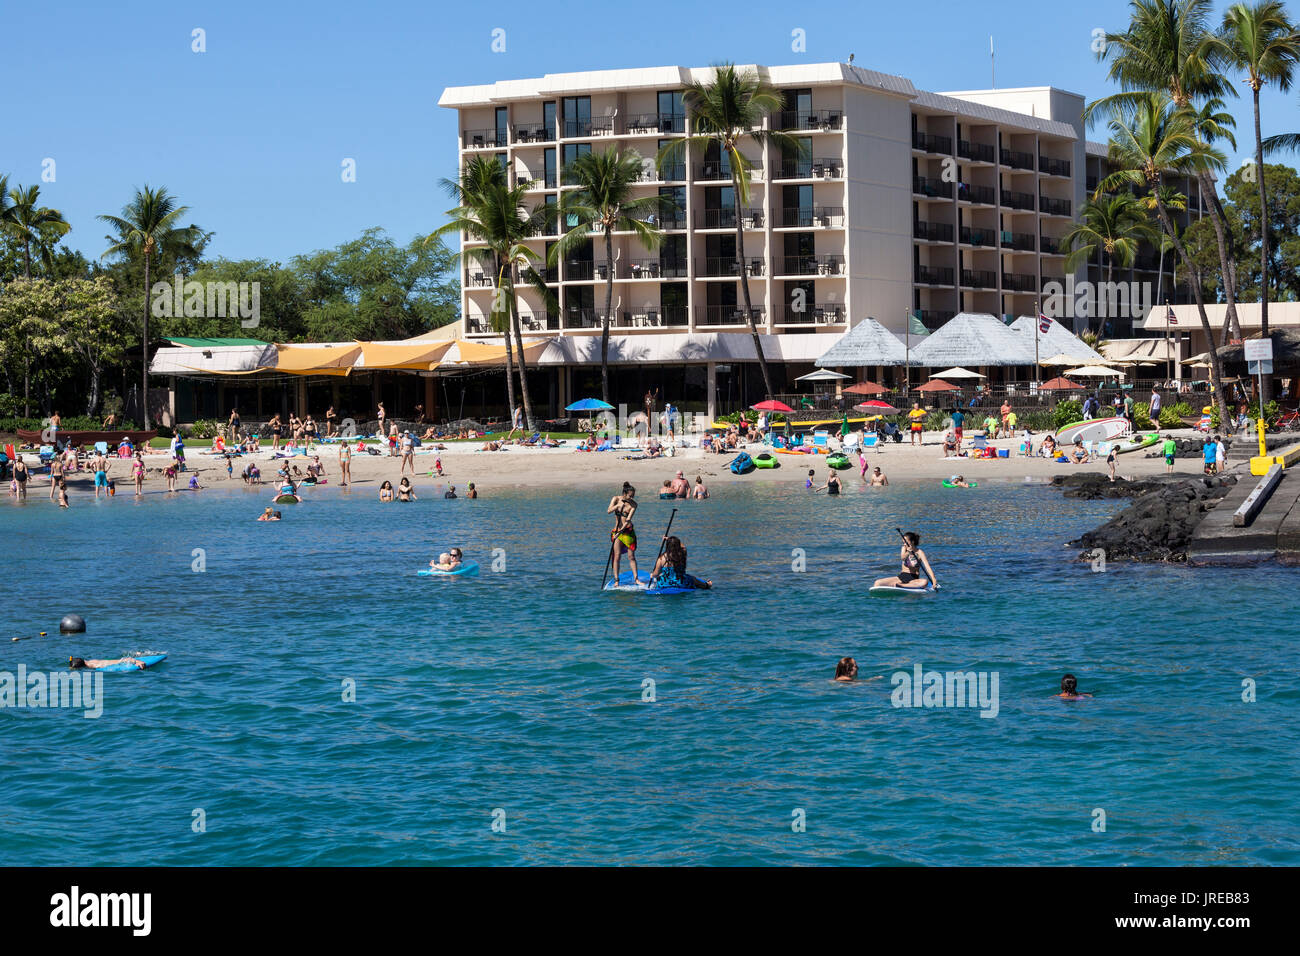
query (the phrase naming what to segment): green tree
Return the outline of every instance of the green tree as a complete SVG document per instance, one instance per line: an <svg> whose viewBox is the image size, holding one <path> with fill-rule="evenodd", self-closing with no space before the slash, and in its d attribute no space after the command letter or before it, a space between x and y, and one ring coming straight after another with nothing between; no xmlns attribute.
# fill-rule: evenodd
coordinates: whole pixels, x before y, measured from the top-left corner
<svg viewBox="0 0 1300 956"><path fill-rule="evenodd" d="M1252 164L1237 170L1224 181L1225 193L1241 224L1243 247L1236 258L1244 295L1261 297L1262 274L1259 255L1264 218L1261 213L1258 179L1264 179L1268 204L1268 231L1280 240L1270 245L1268 265L1269 297L1274 300L1295 300L1300 298L1300 264L1297 260L1296 238L1300 233L1300 176L1293 168L1280 164L1266 164L1261 175Z"/></svg>
<svg viewBox="0 0 1300 956"><path fill-rule="evenodd" d="M1141 242L1159 242L1159 232L1152 224L1141 202L1128 191L1090 197L1079 210L1080 218L1062 238L1060 248L1067 253L1065 264L1066 272L1072 272L1101 252L1105 257L1107 283L1113 282L1113 267L1117 261L1123 268L1132 265Z"/></svg>
<svg viewBox="0 0 1300 956"><path fill-rule="evenodd" d="M75 278L54 280L59 318L56 339L61 350L78 358L88 372L85 414L94 415L99 407L102 379L106 369L122 361L130 336L130 327L113 283L108 277L102 275L92 279Z"/></svg>
<svg viewBox="0 0 1300 956"><path fill-rule="evenodd" d="M4 213L4 226L23 248L24 276L30 280L33 247L47 274L53 271L53 249L71 228L59 211L39 205L39 186L23 187L17 186L9 191L10 207Z"/></svg>
<svg viewBox="0 0 1300 956"><path fill-rule="evenodd" d="M753 163L742 151L743 144L770 145L787 154L799 155L804 151L799 139L784 132L763 128L765 119L784 107L784 96L754 72L738 70L734 64L725 62L714 68L714 77L708 81L693 81L683 93L683 103L690 116L690 129L684 140L668 144L659 152L658 161L661 166L680 160L684 148L703 150L713 146L728 164L731 172L736 239L736 269L740 278L746 317L750 328L768 399L774 396L772 381L755 318L745 264L742 207L749 203Z"/></svg>
<svg viewBox="0 0 1300 956"><path fill-rule="evenodd" d="M180 226L181 219L188 211L188 207L179 205L163 186L153 190L146 183L123 209L121 216L103 215L97 217L112 228L116 234L106 237L111 244L102 256L143 260L143 302L141 336L142 350L141 391L140 405L144 429L149 430L148 396L150 284L150 266L160 249L168 249L181 254L194 251L196 244L204 240L203 232L195 225Z"/></svg>
<svg viewBox="0 0 1300 956"><path fill-rule="evenodd" d="M658 196L635 197L632 186L640 179L643 159L638 152L615 147L602 152L581 155L566 167L566 180L580 187L575 193L562 194L558 207L560 220L574 225L551 247L549 264L553 266L575 249L602 237L607 267L601 350L602 400L609 404L608 357L611 316L613 308L614 262L612 232L631 231L647 250L656 250L662 241L663 232L646 220L654 213L671 204L671 200Z"/></svg>
<svg viewBox="0 0 1300 956"><path fill-rule="evenodd" d="M53 374L59 364L53 358L58 349L59 303L55 285L51 280L19 278L8 284L0 298L0 361L4 364L7 379L13 380L9 368L20 365L23 382L23 416L31 415L31 389L34 375L48 399ZM48 400L44 404L48 408Z"/></svg>

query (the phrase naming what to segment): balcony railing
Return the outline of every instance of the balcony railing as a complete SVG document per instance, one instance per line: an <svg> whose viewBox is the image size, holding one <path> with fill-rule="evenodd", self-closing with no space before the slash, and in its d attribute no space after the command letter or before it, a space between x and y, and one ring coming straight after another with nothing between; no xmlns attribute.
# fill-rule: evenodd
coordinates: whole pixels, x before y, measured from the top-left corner
<svg viewBox="0 0 1300 956"><path fill-rule="evenodd" d="M1067 177L1071 175L1071 162L1067 160L1054 158L1045 156L1039 156L1039 172L1047 175Z"/></svg>
<svg viewBox="0 0 1300 956"><path fill-rule="evenodd" d="M796 310L792 305L783 305L777 314L776 321L778 325L797 325L842 324L845 320L845 313L843 305L839 304L824 304L807 305L802 309Z"/></svg>
<svg viewBox="0 0 1300 956"><path fill-rule="evenodd" d="M979 270L961 269L961 284L966 287L975 288L995 288L997 279L996 273L990 270Z"/></svg>
<svg viewBox="0 0 1300 956"><path fill-rule="evenodd" d="M987 144L975 143L965 140L958 140L958 156L974 161L991 163L995 161L996 154L993 146Z"/></svg>
<svg viewBox="0 0 1300 956"><path fill-rule="evenodd" d="M474 129L463 132L463 144L465 148L505 148L508 144L508 136L506 130L490 129Z"/></svg>
<svg viewBox="0 0 1300 956"><path fill-rule="evenodd" d="M590 280L595 277L595 263L590 261L569 260L564 263L564 280L569 281L581 281Z"/></svg>
<svg viewBox="0 0 1300 956"><path fill-rule="evenodd" d="M688 309L684 306L667 306L625 310L616 317L616 326L627 328L641 328L675 326L684 326L688 324Z"/></svg>
<svg viewBox="0 0 1300 956"><path fill-rule="evenodd" d="M630 116L626 123L626 132L633 134L653 134L682 133L685 129L685 116L678 114L652 113L647 113Z"/></svg>
<svg viewBox="0 0 1300 956"><path fill-rule="evenodd" d="M558 330L560 326L559 313L551 313L520 310L520 319L521 327L526 331Z"/></svg>
<svg viewBox="0 0 1300 956"><path fill-rule="evenodd" d="M917 176L913 178L913 192L922 195L933 198L951 198L953 194L953 183L937 179Z"/></svg>
<svg viewBox="0 0 1300 956"><path fill-rule="evenodd" d="M684 182L686 178L686 163L670 163L658 168L652 164L643 167L637 178L637 182L645 183L650 182Z"/></svg>
<svg viewBox="0 0 1300 956"><path fill-rule="evenodd" d="M730 182L732 178L730 163L714 162L710 161L697 166L695 170L695 177L697 181L725 181ZM749 175L752 180L763 180L763 168L761 163L755 163L749 171Z"/></svg>
<svg viewBox="0 0 1300 956"><path fill-rule="evenodd" d="M742 326L748 324L743 304L737 305L710 305L697 308L696 320L698 325L711 326ZM765 308L755 305L752 311L755 324L763 324L766 320Z"/></svg>
<svg viewBox="0 0 1300 956"><path fill-rule="evenodd" d="M914 268L914 281L919 284L952 286L954 270L949 267L934 267L917 264Z"/></svg>
<svg viewBox="0 0 1300 956"><path fill-rule="evenodd" d="M637 280L671 278L686 278L688 274L688 265L684 260L651 258L620 260L616 263L615 278L621 280ZM595 277L600 280L607 279L606 264L602 262L595 265Z"/></svg>
<svg viewBox="0 0 1300 956"><path fill-rule="evenodd" d="M951 310L916 310L916 314L928 330L933 331L937 330L954 316L955 312Z"/></svg>
<svg viewBox="0 0 1300 956"><path fill-rule="evenodd" d="M800 111L785 110L774 114L774 128L781 130L837 130L843 128L843 115L839 110L821 109L820 110Z"/></svg>
<svg viewBox="0 0 1300 956"><path fill-rule="evenodd" d="M1033 154L1029 152L1012 150L1003 147L1000 151L1001 164L1012 168L1032 171L1035 167Z"/></svg>
<svg viewBox="0 0 1300 956"><path fill-rule="evenodd" d="M1033 211L1036 207L1036 202L1033 194L1025 192L1013 191L1003 189L1001 193L1001 205L1015 209Z"/></svg>
<svg viewBox="0 0 1300 956"><path fill-rule="evenodd" d="M1009 248L1013 250L1031 252L1035 250L1035 241L1032 233L1014 233L1004 230L1001 243L1004 248Z"/></svg>
<svg viewBox="0 0 1300 956"><path fill-rule="evenodd" d="M774 267L778 275L791 276L836 276L844 274L844 261L842 257L833 255L820 256L807 255L803 256L785 256L775 261Z"/></svg>
<svg viewBox="0 0 1300 956"><path fill-rule="evenodd" d="M934 223L919 221L913 221L913 234L915 238L927 241L952 243L954 232L952 224L946 223Z"/></svg>
<svg viewBox="0 0 1300 956"><path fill-rule="evenodd" d="M725 257L707 257L696 262L696 274L708 277L738 277L741 273L741 268L734 255ZM764 260L760 257L752 257L747 260L744 271L749 276L754 277L764 275Z"/></svg>
<svg viewBox="0 0 1300 956"><path fill-rule="evenodd" d="M831 158L821 158L819 159L783 159L777 167L776 178L785 179L837 179L843 176L843 168L840 160Z"/></svg>
<svg viewBox="0 0 1300 956"><path fill-rule="evenodd" d="M494 284L494 277L489 273L476 269L466 271L464 279L464 285L469 288L491 288Z"/></svg>
<svg viewBox="0 0 1300 956"><path fill-rule="evenodd" d="M547 126L540 122L533 124L515 125L514 130L514 138L516 143L536 143L553 142L556 138L554 125Z"/></svg>
<svg viewBox="0 0 1300 956"><path fill-rule="evenodd" d="M1040 211L1045 214L1049 215L1067 217L1071 216L1071 204L1070 200L1054 198L1045 196L1040 198Z"/></svg>
<svg viewBox="0 0 1300 956"><path fill-rule="evenodd" d="M563 121L563 129L565 137L584 137L591 136L593 132L593 121L590 119L568 119Z"/></svg>
<svg viewBox="0 0 1300 956"><path fill-rule="evenodd" d="M974 203L993 205L996 201L996 192L992 187L976 185L965 183L958 183L958 189L957 193L958 199Z"/></svg>
<svg viewBox="0 0 1300 956"><path fill-rule="evenodd" d="M1004 273L1002 275L1002 287L1004 291L1017 292L1035 292L1038 287L1038 280L1036 275Z"/></svg>
<svg viewBox="0 0 1300 956"><path fill-rule="evenodd" d="M725 209L705 209L697 212L696 221L697 228L704 229L734 229L736 225L735 209L727 208ZM741 224L744 229L761 229L764 225L764 212L760 207L741 210Z"/></svg>
<svg viewBox="0 0 1300 956"><path fill-rule="evenodd" d="M531 190L551 189L555 188L555 175L547 177L541 174L521 172L516 174L516 183Z"/></svg>
<svg viewBox="0 0 1300 956"><path fill-rule="evenodd" d="M842 228L844 224L844 211L842 207L820 206L822 207L793 207L772 210L774 225L778 227L817 228Z"/></svg>
<svg viewBox="0 0 1300 956"><path fill-rule="evenodd" d="M976 246L996 246L998 241L997 234L995 230L963 226L960 230L960 241L965 244Z"/></svg>
<svg viewBox="0 0 1300 956"><path fill-rule="evenodd" d="M593 328L601 326L602 322L600 317L603 313L599 313L593 308L568 307L564 313L564 325L566 329L581 328Z"/></svg>
<svg viewBox="0 0 1300 956"><path fill-rule="evenodd" d="M1060 239L1055 237L1040 236L1040 252L1043 254L1057 255L1061 254L1061 248Z"/></svg>
<svg viewBox="0 0 1300 956"><path fill-rule="evenodd" d="M912 148L926 152L947 155L952 155L952 138L917 130L912 132Z"/></svg>

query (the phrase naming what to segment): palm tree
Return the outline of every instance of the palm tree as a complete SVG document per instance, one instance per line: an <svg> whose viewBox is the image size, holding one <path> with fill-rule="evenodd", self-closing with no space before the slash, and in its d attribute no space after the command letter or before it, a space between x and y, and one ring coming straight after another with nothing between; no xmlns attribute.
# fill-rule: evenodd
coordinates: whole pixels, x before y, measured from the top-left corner
<svg viewBox="0 0 1300 956"><path fill-rule="evenodd" d="M196 225L180 226L179 222L188 211L188 207L179 205L163 186L154 190L146 184L138 190L119 216L102 215L97 218L112 227L117 235L106 237L111 244L102 256L143 257L144 275L144 304L142 324L142 355L141 408L144 430L150 427L147 395L149 360L148 343L150 300L150 270L153 259L165 249L183 255L195 253L195 246L201 239L201 232Z"/></svg>
<svg viewBox="0 0 1300 956"><path fill-rule="evenodd" d="M1268 293L1269 221L1263 160L1264 150L1260 119L1260 91L1265 84L1272 84L1284 92L1289 90L1300 55L1300 35L1288 17L1284 5L1276 0L1262 0L1253 5L1238 2L1226 12L1220 36L1229 62L1247 74L1246 80L1252 90L1255 140L1256 175L1261 206L1261 330L1264 337L1269 336ZM1269 397L1262 394L1261 405Z"/></svg>
<svg viewBox="0 0 1300 956"><path fill-rule="evenodd" d="M1243 337L1236 305L1236 276L1235 259L1229 249L1227 215L1221 202L1210 169L1197 167L1195 171L1203 202L1208 200L1211 224L1214 231L1226 306L1224 335L1225 345L1229 334L1239 340ZM1234 132L1236 121L1229 113L1222 111L1223 101L1213 97L1207 99L1200 108L1193 111L1197 135L1208 145L1224 140L1235 150L1236 144Z"/></svg>
<svg viewBox="0 0 1300 956"><path fill-rule="evenodd" d="M741 150L742 144L772 145L797 156L804 151L798 139L786 133L763 128L764 120L784 106L783 95L753 72L738 71L733 63L723 63L714 68L714 76L709 82L693 81L683 93L683 103L690 115L691 127L684 140L671 143L660 150L658 161L661 166L679 160L683 146L701 150L714 145L731 170L736 238L736 268L740 278L745 311L764 381L767 398L773 398L774 391L753 310L744 255L744 233L741 210L749 201L753 163Z"/></svg>
<svg viewBox="0 0 1300 956"><path fill-rule="evenodd" d="M658 196L633 197L632 187L640 178L643 168L643 159L637 151L614 148L602 152L582 154L565 168L566 179L580 187L576 192L560 198L558 213L561 220L574 224L550 250L549 265L554 266L565 256L599 236L603 237L607 268L601 350L602 400L609 404L608 358L610 319L613 308L614 262L612 232L631 231L648 251L660 246L664 234L646 218L673 202L669 198Z"/></svg>
<svg viewBox="0 0 1300 956"><path fill-rule="evenodd" d="M1159 224L1158 207L1161 202L1169 212L1180 212L1186 209L1187 197L1174 187L1166 184L1153 192L1146 192L1136 197L1159 232L1159 247L1158 280L1156 302L1162 301L1163 263L1166 252L1172 248L1172 243Z"/></svg>
<svg viewBox="0 0 1300 956"><path fill-rule="evenodd" d="M1123 267L1132 266L1140 244L1145 239L1153 244L1159 240L1159 233L1153 226L1140 201L1128 191L1107 195L1095 195L1087 200L1080 210L1080 219L1062 238L1060 246L1066 253L1065 270L1072 273L1082 264L1092 259L1100 249L1106 261L1106 280L1108 287L1113 280L1113 268L1116 261Z"/></svg>
<svg viewBox="0 0 1300 956"><path fill-rule="evenodd" d="M31 279L32 246L48 274L53 268L53 247L72 229L59 211L39 205L39 186L22 187L18 186L9 191L8 196L12 203L4 213L5 227L23 247L25 278Z"/></svg>
<svg viewBox="0 0 1300 956"><path fill-rule="evenodd" d="M470 157L458 181L443 180L442 185L460 204L448 212L449 221L425 238L427 243L451 233L462 233L467 241L482 244L463 249L456 256L478 262L496 276L496 289L490 314L494 330L503 330L506 362L507 400L511 409L516 406L513 380L514 346L518 346L520 390L528 428L532 428L535 422L526 375L526 362L518 316L516 287L520 267L526 267L530 280L541 279L527 263L541 257L523 244L526 239L541 234L546 218L546 210L527 211L525 204L527 186L509 186L505 169L497 159L484 156ZM516 344L510 340L512 327Z"/></svg>
<svg viewBox="0 0 1300 956"><path fill-rule="evenodd" d="M1198 273L1172 219L1162 189L1167 173L1185 174L1202 167L1221 171L1226 164L1223 156L1202 141L1197 134L1195 121L1188 111L1175 106L1170 96L1163 92L1148 92L1124 105L1117 106L1108 125L1110 131L1109 162L1117 169L1098 186L1099 190L1112 191L1124 185L1147 189L1165 232L1178 255L1187 266L1188 279L1208 346L1211 382L1219 407L1220 421L1227 421L1227 407L1222 385L1221 363L1214 345L1214 335L1209 323Z"/></svg>

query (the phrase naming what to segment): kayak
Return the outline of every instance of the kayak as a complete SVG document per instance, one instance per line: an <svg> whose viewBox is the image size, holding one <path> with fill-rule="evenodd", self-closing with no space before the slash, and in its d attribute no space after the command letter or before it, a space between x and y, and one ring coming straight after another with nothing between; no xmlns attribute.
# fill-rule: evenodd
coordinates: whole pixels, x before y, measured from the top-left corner
<svg viewBox="0 0 1300 956"><path fill-rule="evenodd" d="M1157 433L1145 436L1139 436L1130 441L1119 444L1113 447L1117 454L1122 454L1150 447L1160 441L1160 437Z"/></svg>
<svg viewBox="0 0 1300 956"><path fill-rule="evenodd" d="M852 463L847 455L839 454L833 454L828 457L826 463L828 467L835 469L848 469L852 467Z"/></svg>
<svg viewBox="0 0 1300 956"><path fill-rule="evenodd" d="M942 481L942 486L946 488L955 488L964 487L953 484L948 478ZM977 481L969 481L966 487L974 488L978 486Z"/></svg>
<svg viewBox="0 0 1300 956"><path fill-rule="evenodd" d="M135 664L127 662L120 662L96 668L96 670L107 672L126 672L140 670ZM135 658L143 663L148 667L152 666L167 658L167 654L153 654L149 655L139 655Z"/></svg>
<svg viewBox="0 0 1300 956"><path fill-rule="evenodd" d="M452 570L444 570L429 568L419 570L417 574L421 576L431 576L440 577L477 575L479 570L478 562L466 561L456 568Z"/></svg>
<svg viewBox="0 0 1300 956"><path fill-rule="evenodd" d="M735 457L729 464L730 470L737 475L746 474L754 470L755 466L754 460L746 453L742 452Z"/></svg>
<svg viewBox="0 0 1300 956"><path fill-rule="evenodd" d="M921 588L883 585L872 586L869 590L869 594L873 596L893 596L908 595L912 596L924 594L933 593L934 587L928 584Z"/></svg>
<svg viewBox="0 0 1300 956"><path fill-rule="evenodd" d="M604 590L634 592L649 595L665 596L692 593L698 589L691 587L649 587L650 573L646 571L641 571L635 580L629 569L621 573L617 581L611 580L606 583Z"/></svg>
<svg viewBox="0 0 1300 956"><path fill-rule="evenodd" d="M766 452L753 456L753 461L756 467L769 469L779 467L781 462L773 455Z"/></svg>

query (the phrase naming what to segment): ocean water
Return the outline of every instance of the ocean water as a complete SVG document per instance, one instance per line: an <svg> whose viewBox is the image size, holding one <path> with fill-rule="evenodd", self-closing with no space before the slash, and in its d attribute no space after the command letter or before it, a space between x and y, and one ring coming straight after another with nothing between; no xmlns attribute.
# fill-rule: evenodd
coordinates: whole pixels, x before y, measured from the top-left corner
<svg viewBox="0 0 1300 956"><path fill-rule="evenodd" d="M41 499L0 507L9 595L0 671L57 670L68 656L107 657L152 650L170 654L155 670L104 675L104 712L97 720L70 709L0 709L0 865L733 864L1300 864L1298 644L1292 616L1295 571L1112 566L1097 574L1061 545L1123 505L1067 500L1047 486L990 482L971 492L908 484L863 491L854 477L839 500L760 480L716 489L712 501L680 503L673 528L690 550L692 572L715 581L716 590L671 598L598 591L608 548L607 488L494 490L478 501L446 501L428 478L415 504L379 504L371 490L314 489L278 523L254 522L270 492L234 489L94 501L80 494L65 513ZM999 677L997 716L969 707L893 707L891 674L972 669ZM896 526L918 530L945 590L927 597L868 598L870 581L898 568ZM484 568L478 577L430 580L414 571L455 543ZM674 502L643 500L637 523L648 565ZM1052 698L1066 670L1097 697L1072 703ZM840 656L857 658L861 680L848 686L830 681ZM67 611L86 616L87 634L60 637L57 621ZM1242 701L1244 680L1255 681L1257 701Z"/></svg>

